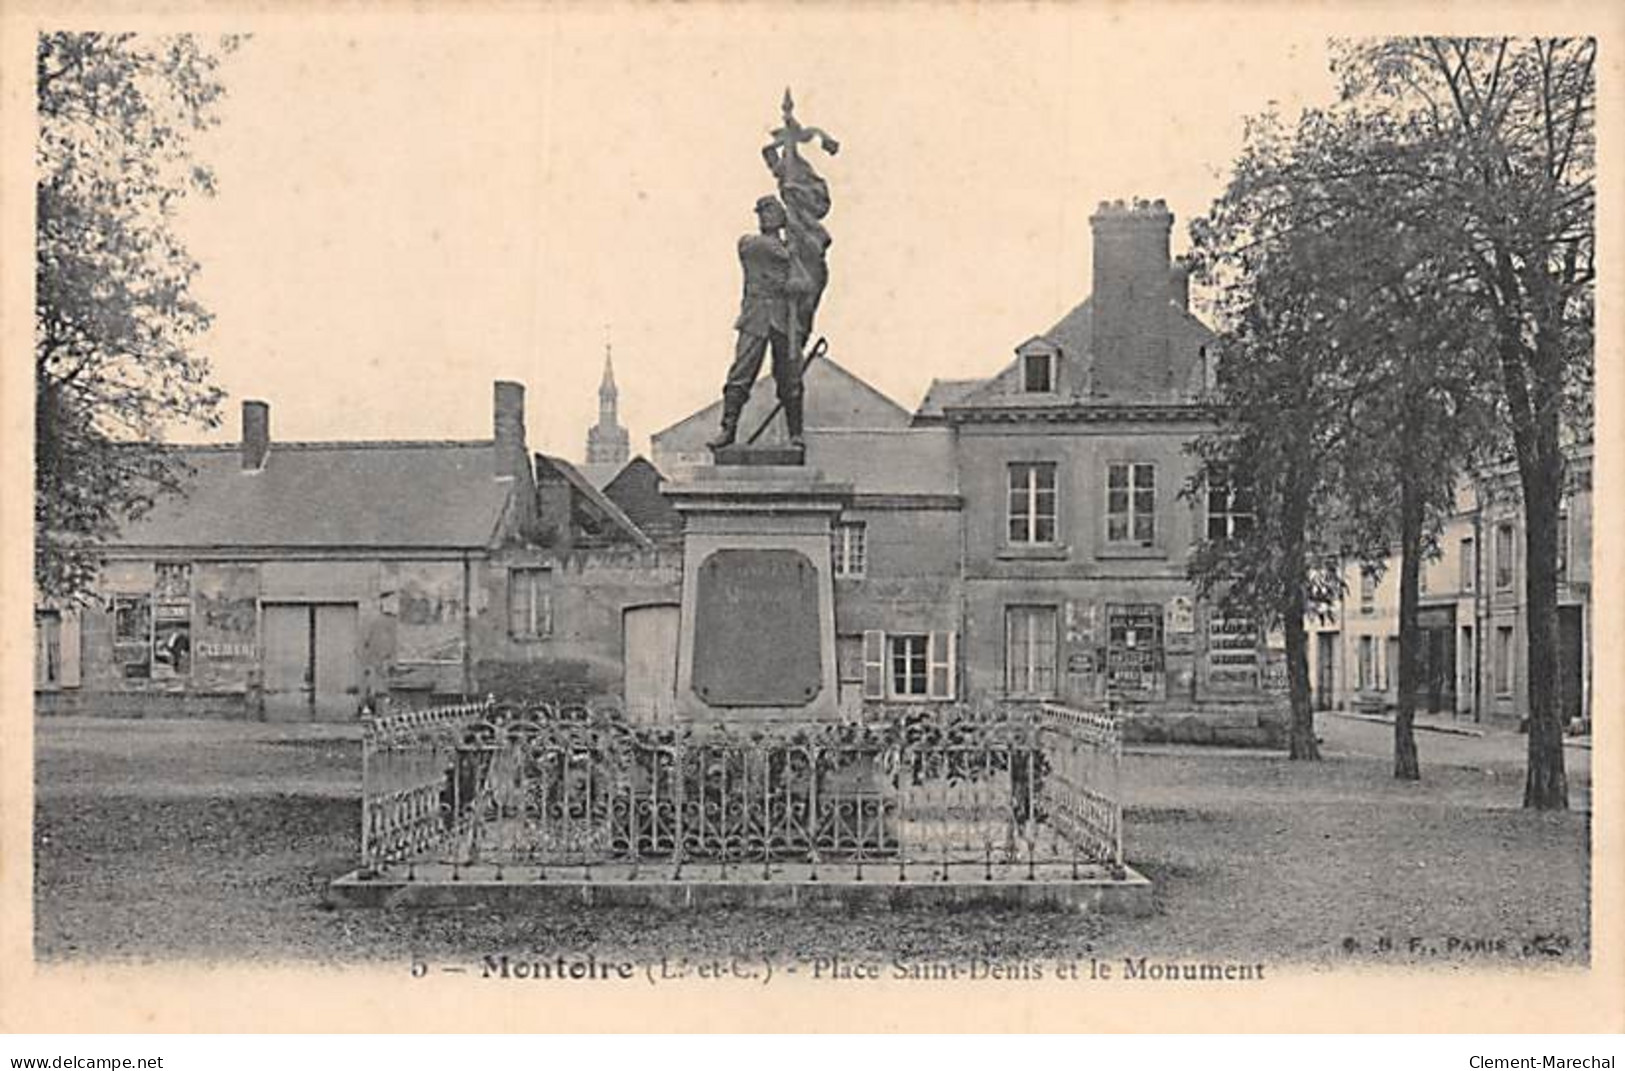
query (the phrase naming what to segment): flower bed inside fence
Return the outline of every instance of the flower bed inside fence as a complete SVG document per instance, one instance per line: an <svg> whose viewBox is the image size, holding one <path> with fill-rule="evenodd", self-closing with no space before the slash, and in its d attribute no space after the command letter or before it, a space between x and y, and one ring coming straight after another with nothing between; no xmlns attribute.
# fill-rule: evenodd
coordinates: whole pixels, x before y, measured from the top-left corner
<svg viewBox="0 0 1625 1071"><path fill-rule="evenodd" d="M680 878L685 867L757 868L765 879L790 864L816 870L821 865L894 867L905 881L910 867L927 867L945 878L955 867L1050 869L1122 868L1121 811L1117 789L1120 740L1114 718L1048 706L920 710L860 723L754 726L633 724L614 709L485 703L384 717L369 722L364 740L363 873L385 874L396 868L492 866L510 871L615 867L634 876L649 869Z"/></svg>

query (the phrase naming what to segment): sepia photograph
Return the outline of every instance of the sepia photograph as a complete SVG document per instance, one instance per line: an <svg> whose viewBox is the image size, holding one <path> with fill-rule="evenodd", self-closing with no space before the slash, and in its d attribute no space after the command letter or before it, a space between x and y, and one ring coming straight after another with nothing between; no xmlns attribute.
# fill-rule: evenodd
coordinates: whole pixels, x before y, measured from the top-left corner
<svg viewBox="0 0 1625 1071"><path fill-rule="evenodd" d="M839 1029L1621 1030L1620 690L1606 524L1617 351L1619 27L1604 6L1516 6L1477 27L1328 6L1307 19L1271 5L558 5L8 9L3 23L6 367L6 915L0 1018L8 1031L557 1029L513 1015L579 1007L600 1030L781 1030L847 1008ZM212 978L261 978L267 1000L235 1004Z"/></svg>

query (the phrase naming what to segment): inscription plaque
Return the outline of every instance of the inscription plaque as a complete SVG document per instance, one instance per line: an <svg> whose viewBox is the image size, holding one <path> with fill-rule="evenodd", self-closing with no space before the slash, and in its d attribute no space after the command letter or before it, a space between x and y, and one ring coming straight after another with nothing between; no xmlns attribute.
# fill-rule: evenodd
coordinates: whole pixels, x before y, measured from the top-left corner
<svg viewBox="0 0 1625 1071"><path fill-rule="evenodd" d="M800 707L812 701L823 688L817 573L809 558L797 551L777 549L727 549L714 552L698 567L694 621L692 688L697 696L711 706L771 706Z"/></svg>

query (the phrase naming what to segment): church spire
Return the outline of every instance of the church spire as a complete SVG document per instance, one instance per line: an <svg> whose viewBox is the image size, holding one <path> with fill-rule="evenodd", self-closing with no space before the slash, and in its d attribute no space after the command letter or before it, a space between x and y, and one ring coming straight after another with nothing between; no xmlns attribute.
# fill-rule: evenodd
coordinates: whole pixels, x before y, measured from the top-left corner
<svg viewBox="0 0 1625 1071"><path fill-rule="evenodd" d="M618 397L618 390L614 379L612 353L611 345L606 340L603 372L599 392L601 422L607 413L610 423L615 420Z"/></svg>
<svg viewBox="0 0 1625 1071"><path fill-rule="evenodd" d="M599 389L599 419L596 425L588 429L586 448L586 461L590 464L623 465L629 458L629 434L618 420L618 389L614 379L612 349L606 324L606 333L603 372Z"/></svg>

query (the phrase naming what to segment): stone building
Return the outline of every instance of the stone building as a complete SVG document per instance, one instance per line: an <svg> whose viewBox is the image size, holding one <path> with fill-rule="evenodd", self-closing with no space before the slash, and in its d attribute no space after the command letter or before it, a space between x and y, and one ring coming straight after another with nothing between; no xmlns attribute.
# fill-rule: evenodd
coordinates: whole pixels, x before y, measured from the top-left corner
<svg viewBox="0 0 1625 1071"><path fill-rule="evenodd" d="M1254 744L1279 740L1279 657L1250 621L1222 616L1197 601L1185 570L1194 543L1250 522L1244 500L1222 487L1182 496L1195 468L1186 445L1212 424L1205 397L1214 377L1213 334L1189 312L1185 270L1168 256L1172 216L1162 203L1103 204L1094 216L1093 294L1048 329L1016 347L1014 360L990 378L934 382L913 415L826 356L807 371L805 476L839 500L827 551L808 551L832 596L835 710L854 719L878 705L1051 699L1130 712L1129 736ZM593 467L526 452L518 386L498 384L494 440L459 444L306 444L267 448L268 436L250 431L229 473L212 447L194 496L130 530L108 554L115 589L146 598L143 611L110 601L101 628L154 652L177 647L169 604L185 605L193 662L163 682L116 673L97 647L99 682L118 681L117 693L236 695L239 705L353 711L365 694L431 692L621 695L634 718L667 719L677 709L684 588L683 520L667 491L712 462L704 443L717 429L720 401L654 435L651 454L596 480ZM42 620L42 662L67 693L67 621ZM770 379L755 385L740 428L748 436L774 408ZM323 644L349 649L346 628L355 632L353 670L334 677ZM612 371L606 362L599 429L618 429ZM589 435L589 460L615 445L616 435ZM296 489L307 478L327 496L307 504ZM782 421L771 421L762 440L782 441ZM222 678L212 664L235 660L242 665Z"/></svg>
<svg viewBox="0 0 1625 1071"><path fill-rule="evenodd" d="M843 711L874 703L1056 699L1134 711L1143 735L1257 744L1277 739L1281 659L1249 621L1220 616L1196 602L1186 571L1190 548L1205 535L1249 522L1244 503L1222 488L1188 499L1180 494L1195 469L1185 447L1213 422L1204 397L1214 377L1213 333L1189 312L1186 271L1168 255L1172 216L1162 203L1104 204L1094 216L1094 293L1048 330L1020 344L1010 365L987 379L935 381L912 416L833 361L817 360L810 371L806 467L854 492L836 527L831 556ZM717 423L715 405L655 434L655 463L669 476L708 462L703 443ZM772 408L771 383L759 380L740 427L750 429Z"/></svg>
<svg viewBox="0 0 1625 1071"><path fill-rule="evenodd" d="M274 442L267 404L245 401L240 445L177 447L193 471L184 496L166 499L107 545L95 597L87 604L36 609L36 704L39 712L167 716L190 714L277 719L346 719L383 696L400 706L482 692L598 695L622 692L625 621L646 607L675 604L679 569L621 510L568 462L527 451L522 386L499 382L494 389L493 438L472 441Z"/></svg>
<svg viewBox="0 0 1625 1071"><path fill-rule="evenodd" d="M850 503L834 525L830 561L834 582L835 637L841 708L847 716L857 718L864 703L911 704L958 700L961 657L959 653L963 590L961 575L961 501L951 433L946 429L896 428L823 428L807 432L807 465L828 480L851 487Z"/></svg>
<svg viewBox="0 0 1625 1071"><path fill-rule="evenodd" d="M152 714L205 713L290 719L353 716L368 698L384 694L408 697L473 691L474 635L503 608L490 595L506 554L528 542L536 523L536 491L526 443L523 387L501 381L494 386L493 438L473 441L288 442L272 439L268 404L244 401L240 444L176 447L192 470L185 495L166 498L107 545L94 601L86 605L37 609L37 701L41 712Z"/></svg>
<svg viewBox="0 0 1625 1071"><path fill-rule="evenodd" d="M658 544L673 544L680 542L682 533L682 520L668 499L659 491L663 476L648 460L639 455L627 463L603 488L604 495L620 509L643 532Z"/></svg>
<svg viewBox="0 0 1625 1071"><path fill-rule="evenodd" d="M1106 704L1135 713L1145 734L1264 743L1279 731L1271 692L1278 673L1263 637L1250 621L1224 617L1196 602L1186 565L1194 543L1251 521L1244 503L1222 487L1188 499L1180 494L1196 471L1186 446L1212 424L1204 396L1215 375L1214 334L1189 312L1186 269L1169 259L1170 213L1161 201L1102 204L1093 217L1093 293L1053 326L1016 347L1014 360L990 380L934 382L914 420L915 427L945 426L952 432L963 519L963 689L970 699L1059 699L1080 705Z"/></svg>
<svg viewBox="0 0 1625 1071"><path fill-rule="evenodd" d="M1418 711L1516 726L1527 714L1527 616L1524 603L1524 521L1517 471L1506 465L1462 481L1452 515L1445 520L1436 556L1425 563L1419 577L1419 625L1423 634L1416 701ZM1377 575L1352 565L1345 568L1345 598L1332 612L1310 621L1312 676L1318 708L1380 710L1398 702L1398 559L1396 554ZM1559 536L1558 641L1560 702L1571 725L1584 726L1591 721L1592 603L1592 445L1584 444L1569 451Z"/></svg>
<svg viewBox="0 0 1625 1071"><path fill-rule="evenodd" d="M664 701L654 696L662 685L639 676L648 664L629 665L628 643L635 649L650 628L664 629L677 604L681 576L680 555L669 541L662 547L574 465L558 457L534 455L538 510L534 538L510 549L490 575L489 603L506 608L505 615L488 617L474 632L476 690L506 697L588 698L630 695L638 714L652 716Z"/></svg>
<svg viewBox="0 0 1625 1071"><path fill-rule="evenodd" d="M1399 562L1396 554L1382 570L1372 571L1350 562L1343 567L1344 597L1328 612L1308 620L1310 672L1316 709L1381 709L1398 701L1398 642ZM1459 488L1453 513L1443 522L1437 558L1424 564L1419 576L1419 623L1424 633L1416 706L1422 712L1469 715L1477 709L1475 666L1480 662L1476 630L1478 578L1478 523L1475 488L1466 482Z"/></svg>
<svg viewBox="0 0 1625 1071"><path fill-rule="evenodd" d="M534 458L538 511L534 539L538 545L560 551L632 544L645 550L652 548L652 541L616 504L575 466L563 459L537 453Z"/></svg>

